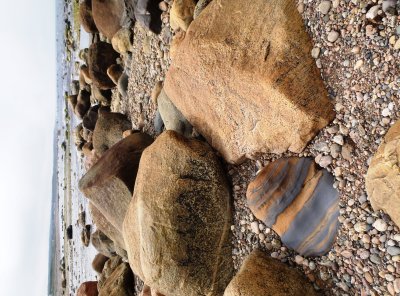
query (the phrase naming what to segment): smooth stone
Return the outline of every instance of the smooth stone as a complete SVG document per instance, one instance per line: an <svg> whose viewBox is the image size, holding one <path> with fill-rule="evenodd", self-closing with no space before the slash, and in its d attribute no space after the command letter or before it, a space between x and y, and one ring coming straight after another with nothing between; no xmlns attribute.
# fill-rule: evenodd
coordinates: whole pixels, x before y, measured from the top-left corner
<svg viewBox="0 0 400 296"><path fill-rule="evenodd" d="M319 169L311 158L292 158L280 158L266 166L250 184L247 190L247 202L252 213L267 226L275 230L280 236L283 243L304 256L318 256L326 254L334 243L338 227L339 205L339 193L333 188L334 178L330 173L323 169Z"/></svg>
<svg viewBox="0 0 400 296"><path fill-rule="evenodd" d="M114 271L104 282L102 286L99 290L99 296L135 296L134 277L131 269L130 268L128 263L121 263Z"/></svg>
<svg viewBox="0 0 400 296"><path fill-rule="evenodd" d="M321 13L325 15L328 14L328 13L330 9L332 4L331 1L323 1L319 4L318 9Z"/></svg>
<svg viewBox="0 0 400 296"><path fill-rule="evenodd" d="M76 293L76 296L98 296L97 283L97 281L89 281L81 284Z"/></svg>
<svg viewBox="0 0 400 296"><path fill-rule="evenodd" d="M400 248L398 247L393 246L389 246L387 249L387 252L392 256L400 255Z"/></svg>
<svg viewBox="0 0 400 296"><path fill-rule="evenodd" d="M103 270L105 264L109 259L110 258L100 253L94 257L94 258L92 262L92 266L93 270L94 270L99 274L101 274Z"/></svg>
<svg viewBox="0 0 400 296"><path fill-rule="evenodd" d="M91 34L98 33L98 32L97 28L93 19L92 10L92 0L84 0L80 3L79 8L79 14L80 22L82 26L87 33L93 33Z"/></svg>
<svg viewBox="0 0 400 296"><path fill-rule="evenodd" d="M333 43L333 42L337 41L337 40L339 37L339 33L336 31L331 31L329 32L327 37L328 41Z"/></svg>
<svg viewBox="0 0 400 296"><path fill-rule="evenodd" d="M170 25L172 29L176 31L180 29L186 32L190 24L193 20L194 10L195 10L196 2L195 0L175 0L172 5L170 13Z"/></svg>

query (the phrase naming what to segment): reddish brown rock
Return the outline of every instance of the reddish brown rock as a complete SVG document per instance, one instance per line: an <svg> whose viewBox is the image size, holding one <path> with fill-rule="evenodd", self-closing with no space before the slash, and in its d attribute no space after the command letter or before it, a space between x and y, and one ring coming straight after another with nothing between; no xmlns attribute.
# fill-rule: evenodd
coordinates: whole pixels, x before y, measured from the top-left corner
<svg viewBox="0 0 400 296"><path fill-rule="evenodd" d="M114 87L115 85L112 80L108 77L107 73L107 69L112 65L116 63L116 59L120 56L113 48L111 44L104 42L98 42L92 44L89 49L88 55L88 59L89 75L92 80L94 85L100 89L106 90Z"/></svg>
<svg viewBox="0 0 400 296"><path fill-rule="evenodd" d="M134 272L148 285L163 294L176 296L199 295L221 295L232 276L233 270L230 239L231 211L229 190L221 164L208 143L193 139L188 139L172 131L166 131L157 138L155 142L144 151L141 159L133 196L123 224L123 235L130 264Z"/></svg>
<svg viewBox="0 0 400 296"><path fill-rule="evenodd" d="M125 5L123 0L92 0L92 12L94 21L99 31L106 36L110 40L114 35L121 27L121 25L125 16Z"/></svg>
<svg viewBox="0 0 400 296"><path fill-rule="evenodd" d="M122 263L123 262L121 257L117 255L111 257L110 258L105 264L102 272L98 281L98 290L101 290L104 285L105 282L113 273Z"/></svg>
<svg viewBox="0 0 400 296"><path fill-rule="evenodd" d="M170 25L173 30L177 30L180 29L186 32L190 24L193 20L194 12L196 4L196 0L175 0L172 5L172 7L170 13Z"/></svg>
<svg viewBox="0 0 400 296"><path fill-rule="evenodd" d="M225 291L224 296L262 296L266 295L271 296L316 296L318 295L311 284L306 279L298 270L289 267L283 263L276 259L271 258L259 250L254 250L245 260L237 275L232 280Z"/></svg>
<svg viewBox="0 0 400 296"><path fill-rule="evenodd" d="M140 159L143 150L153 142L152 138L148 135L143 133L135 133L115 144L112 148L105 152L101 158L82 178L79 183L79 188L92 203L117 230L121 231L124 218L131 199ZM119 135L122 137L122 130Z"/></svg>
<svg viewBox="0 0 400 296"><path fill-rule="evenodd" d="M101 274L103 270L105 264L109 259L110 258L106 256L100 253L96 255L92 262L92 267L97 273Z"/></svg>
<svg viewBox="0 0 400 296"><path fill-rule="evenodd" d="M97 28L93 19L92 10L92 1L90 0L85 0L80 3L79 10L80 22L86 32L91 33L96 33L98 32Z"/></svg>
<svg viewBox="0 0 400 296"><path fill-rule="evenodd" d="M96 281L89 281L81 284L77 291L77 292L76 296L98 296L97 283Z"/></svg>
<svg viewBox="0 0 400 296"><path fill-rule="evenodd" d="M224 157L228 162L237 163L258 152L282 153L286 151L301 152L311 139L334 118L333 106L329 99L319 72L310 54L312 47L310 38L305 30L302 19L297 10L295 1L289 0L254 0L249 6L247 0L223 0L211 2L207 7L190 25L184 39L176 48L172 57L172 63L165 80L164 89L171 100L184 116Z"/></svg>

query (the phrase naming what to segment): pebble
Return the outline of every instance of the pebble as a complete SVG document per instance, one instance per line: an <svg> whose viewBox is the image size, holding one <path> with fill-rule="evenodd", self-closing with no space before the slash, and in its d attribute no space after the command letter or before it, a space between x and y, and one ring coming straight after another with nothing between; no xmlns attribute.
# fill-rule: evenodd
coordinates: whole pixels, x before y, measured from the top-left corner
<svg viewBox="0 0 400 296"><path fill-rule="evenodd" d="M337 40L339 37L339 33L336 31L331 31L329 32L327 37L328 41L333 43L333 42L337 41Z"/></svg>
<svg viewBox="0 0 400 296"><path fill-rule="evenodd" d="M328 155L329 156L322 156L318 163L321 167L325 168L329 166L332 162L332 157Z"/></svg>
<svg viewBox="0 0 400 296"><path fill-rule="evenodd" d="M259 228L258 223L259 222L255 221L253 222L252 222L250 226L251 226L251 229L253 233L259 234L260 232Z"/></svg>
<svg viewBox="0 0 400 296"><path fill-rule="evenodd" d="M394 235L393 239L398 242L400 242L400 234L395 234L397 235Z"/></svg>
<svg viewBox="0 0 400 296"><path fill-rule="evenodd" d="M367 19L372 19L372 20L376 18L378 14L380 6L378 5L374 5L376 6L372 6L367 13L366 16Z"/></svg>
<svg viewBox="0 0 400 296"><path fill-rule="evenodd" d="M329 11L331 7L331 1L322 1L318 7L319 11L323 14L325 15L328 14Z"/></svg>
<svg viewBox="0 0 400 296"><path fill-rule="evenodd" d="M368 283L372 284L373 283L373 279L372 275L368 272L366 272L365 271L364 276Z"/></svg>
<svg viewBox="0 0 400 296"><path fill-rule="evenodd" d="M387 252L392 256L400 255L400 248L398 247L390 246L387 248Z"/></svg>
<svg viewBox="0 0 400 296"><path fill-rule="evenodd" d="M399 50L400 48L400 37L396 42L394 46L394 49Z"/></svg>
<svg viewBox="0 0 400 296"><path fill-rule="evenodd" d="M354 227L355 231L359 233L361 232L365 232L366 231L368 226L367 227L367 223L363 222L359 222L355 224Z"/></svg>
<svg viewBox="0 0 400 296"><path fill-rule="evenodd" d="M343 146L344 142L343 136L341 135L336 135L335 137L334 135L333 141L338 144L342 146Z"/></svg>
<svg viewBox="0 0 400 296"><path fill-rule="evenodd" d="M311 56L315 59L317 59L319 57L320 53L320 48L316 47L314 47L311 52Z"/></svg>
<svg viewBox="0 0 400 296"><path fill-rule="evenodd" d="M377 230L381 232L382 232L386 231L388 226L387 225L385 221L381 219L376 220L373 224L373 227Z"/></svg>

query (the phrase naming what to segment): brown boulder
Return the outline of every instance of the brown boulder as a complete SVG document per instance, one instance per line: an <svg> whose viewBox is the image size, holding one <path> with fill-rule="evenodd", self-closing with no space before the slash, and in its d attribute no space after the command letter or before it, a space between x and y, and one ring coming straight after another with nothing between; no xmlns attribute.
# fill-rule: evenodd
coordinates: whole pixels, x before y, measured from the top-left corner
<svg viewBox="0 0 400 296"><path fill-rule="evenodd" d="M114 87L115 85L112 81L107 74L107 70L111 65L115 64L116 60L119 56L119 55L113 48L111 44L104 42L96 42L91 45L89 49L88 56L88 60L89 74L92 81L94 85L100 89L109 89Z"/></svg>
<svg viewBox="0 0 400 296"><path fill-rule="evenodd" d="M112 256L105 264L103 268L103 270L98 281L98 290L102 290L101 289L104 285L105 282L112 274L118 267L118 266L122 264L122 258L119 256Z"/></svg>
<svg viewBox="0 0 400 296"><path fill-rule="evenodd" d="M118 83L118 81L121 76L123 72L123 68L119 65L117 64L113 64L115 65L111 65L107 70L107 74L112 81L117 85Z"/></svg>
<svg viewBox="0 0 400 296"><path fill-rule="evenodd" d="M128 254L129 262L134 272L148 285L163 294L176 296L185 295L221 295L232 276L233 270L230 240L231 210L229 189L220 162L209 145L197 140L187 139L173 131L166 131L157 138L154 143L143 152L141 159L133 196L124 220L123 235Z"/></svg>
<svg viewBox="0 0 400 296"><path fill-rule="evenodd" d="M105 152L98 162L83 176L79 183L79 188L84 194L114 227L116 229L122 231L122 224L129 204L132 197L133 189L141 155L144 149L153 142L152 138L148 135L143 133L135 133L124 139ZM119 136L122 137L122 131Z"/></svg>
<svg viewBox="0 0 400 296"><path fill-rule="evenodd" d="M100 107L99 105L95 105L91 107L90 107L88 111L85 115L82 120L83 127L87 130L90 131L94 131L95 126L98 118L98 112Z"/></svg>
<svg viewBox="0 0 400 296"><path fill-rule="evenodd" d="M98 296L97 283L96 281L89 281L81 284L77 291L77 292L76 296Z"/></svg>
<svg viewBox="0 0 400 296"><path fill-rule="evenodd" d="M266 295L271 296L314 296L318 295L315 291L313 287L298 270L289 267L283 263L276 259L271 258L259 250L255 250L247 257L238 273L232 280L225 291L224 296L262 296Z"/></svg>
<svg viewBox="0 0 400 296"><path fill-rule="evenodd" d="M97 28L93 19L92 10L92 1L90 0L85 0L80 3L79 10L80 22L86 32L91 33L96 33L98 32Z"/></svg>
<svg viewBox="0 0 400 296"><path fill-rule="evenodd" d="M366 189L372 206L375 211L382 210L388 214L396 225L400 227L400 170L399 166L400 152L400 121L397 121L389 130L380 145L372 160L369 167L366 178Z"/></svg>
<svg viewBox="0 0 400 296"><path fill-rule="evenodd" d="M93 98L100 103L101 103L102 106L109 106L111 102L112 97L112 93L111 89L103 90L100 89L93 85L92 85L91 89L92 89Z"/></svg>
<svg viewBox="0 0 400 296"><path fill-rule="evenodd" d="M100 110L96 123L93 135L93 144L94 148L99 155L101 155L107 150L117 143L122 139L122 134L124 131L132 128L132 125L125 115L118 113L113 113Z"/></svg>
<svg viewBox="0 0 400 296"><path fill-rule="evenodd" d="M92 0L92 12L94 21L98 30L103 34L110 40L116 32L120 29L122 24L125 17L125 7L124 0Z"/></svg>
<svg viewBox="0 0 400 296"><path fill-rule="evenodd" d="M282 153L288 150L296 153L301 152L318 131L327 125L334 117L333 104L328 100L327 92L314 61L310 55L312 44L303 24L303 20L297 10L295 1L289 0L254 0L250 6L246 0L223 0L211 2L207 7L191 24L182 42L178 45L172 58L172 63L167 74L164 89L171 100L189 121L229 162L238 163L248 156L258 152Z"/></svg>
<svg viewBox="0 0 400 296"><path fill-rule="evenodd" d="M105 264L109 259L110 258L100 253L94 257L94 258L92 262L92 267L97 273L101 274L103 270Z"/></svg>
<svg viewBox="0 0 400 296"><path fill-rule="evenodd" d="M173 30L177 30L180 29L186 32L190 24L193 20L194 10L195 10L196 2L195 0L174 0L170 13L170 25Z"/></svg>
<svg viewBox="0 0 400 296"><path fill-rule="evenodd" d="M76 115L79 119L83 119L84 115L86 114L90 107L90 92L89 92L85 90L80 90L77 99L77 103L74 111Z"/></svg>
<svg viewBox="0 0 400 296"><path fill-rule="evenodd" d="M107 278L102 287L99 291L99 296L135 296L134 278L131 270L128 263L122 263L117 267L111 275Z"/></svg>

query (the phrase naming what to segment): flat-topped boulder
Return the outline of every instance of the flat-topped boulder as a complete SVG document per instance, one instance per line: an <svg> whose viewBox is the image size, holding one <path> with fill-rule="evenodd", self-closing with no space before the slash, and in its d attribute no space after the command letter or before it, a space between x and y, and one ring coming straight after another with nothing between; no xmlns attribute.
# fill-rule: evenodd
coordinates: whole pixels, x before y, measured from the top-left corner
<svg viewBox="0 0 400 296"><path fill-rule="evenodd" d="M333 188L334 178L327 170L319 168L311 158L301 158L293 157L279 159L266 166L248 186L247 197L248 206L256 217L274 230L280 235L282 242L304 256L318 256L326 254L331 248L335 240L338 227L339 205L339 192Z"/></svg>
<svg viewBox="0 0 400 296"><path fill-rule="evenodd" d="M119 29L121 29L123 23L126 16L125 11L125 4L124 0L92 0L92 12L94 21L98 30L103 34L110 40Z"/></svg>
<svg viewBox="0 0 400 296"><path fill-rule="evenodd" d="M238 163L248 156L260 152L282 153L286 151L301 152L312 138L334 118L333 106L315 63L311 56L312 43L304 27L303 20L297 10L295 1L289 0L256 0L249 3L245 0L222 0L211 2L207 7L189 26L185 37L177 39L176 47L171 54L172 62L166 77L164 88L169 98L199 133L231 163Z"/></svg>
<svg viewBox="0 0 400 296"><path fill-rule="evenodd" d="M400 121L397 121L389 130L381 143L370 164L366 178L366 188L371 205L375 211L382 210L388 214L396 225L400 227L400 169L399 165L400 153L399 149L400 145Z"/></svg>
<svg viewBox="0 0 400 296"><path fill-rule="evenodd" d="M311 283L307 281L305 277L297 270L288 266L276 259L270 257L259 250L255 250L246 258L237 274L232 280L225 291L224 296L297 296L318 296Z"/></svg>
<svg viewBox="0 0 400 296"><path fill-rule="evenodd" d="M98 161L82 178L79 182L79 189L117 230L122 230L122 224L131 199L132 195L140 159L143 150L151 144L153 140L149 135L142 133L135 133L125 138L106 151Z"/></svg>
<svg viewBox="0 0 400 296"><path fill-rule="evenodd" d="M134 194L124 221L123 234L130 264L134 272L150 287L165 295L183 296L192 295L221 295L233 274L232 251L230 241L230 226L232 222L231 203L228 185L220 162L208 143L193 139L188 139L173 131L166 131L157 138L154 143L145 150L142 155L136 180Z"/></svg>

